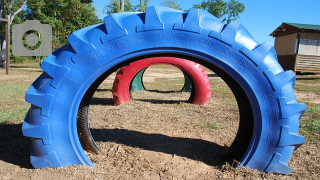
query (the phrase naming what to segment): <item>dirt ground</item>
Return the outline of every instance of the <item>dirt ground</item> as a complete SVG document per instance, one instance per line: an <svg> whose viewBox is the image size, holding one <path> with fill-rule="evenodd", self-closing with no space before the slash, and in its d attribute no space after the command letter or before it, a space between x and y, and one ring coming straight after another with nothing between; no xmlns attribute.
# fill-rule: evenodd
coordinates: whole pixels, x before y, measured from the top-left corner
<svg viewBox="0 0 320 180"><path fill-rule="evenodd" d="M165 66L155 66L145 71L144 80L147 91L134 92L132 102L114 107L111 92L112 84L115 74L113 74L104 81L96 92L91 103L89 115L91 132L102 153L98 154L86 153L97 168L85 166L74 166L59 168L34 169L29 161L30 140L22 135L21 129L22 121L11 121L0 125L0 180L13 179L106 179L320 179L320 155L319 151L320 141L308 141L294 152L288 165L294 169L290 175L268 174L244 168L234 168L229 164L220 160L220 156L225 152L232 142L237 131L239 114L237 105L232 93L224 82L212 72L208 71L212 90L212 96L209 105L202 106L186 103L191 93L186 92L178 92L184 84L183 74L177 69ZM296 92L298 99L318 104L320 97L315 93L308 93Z"/></svg>

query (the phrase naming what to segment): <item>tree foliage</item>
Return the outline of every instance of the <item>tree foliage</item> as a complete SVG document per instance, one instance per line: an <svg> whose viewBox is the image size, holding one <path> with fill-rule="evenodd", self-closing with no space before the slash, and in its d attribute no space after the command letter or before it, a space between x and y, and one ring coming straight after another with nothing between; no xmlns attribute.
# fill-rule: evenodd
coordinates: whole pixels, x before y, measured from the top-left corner
<svg viewBox="0 0 320 180"><path fill-rule="evenodd" d="M145 10L148 5L149 0L140 0L140 4L135 6L132 5L130 1L131 0L125 0L124 7L124 11L127 12L134 12L132 11L139 12L145 12ZM106 14L110 14L114 13L121 12L121 5L119 0L109 0L109 3L104 7L104 11Z"/></svg>
<svg viewBox="0 0 320 180"><path fill-rule="evenodd" d="M114 13L121 12L121 5L119 0L110 0L109 3L110 4L105 5L106 14L110 14ZM127 12L133 11L134 8L131 3L130 0L125 0L124 3L124 11Z"/></svg>
<svg viewBox="0 0 320 180"><path fill-rule="evenodd" d="M105 5L106 13L106 14L110 14L114 13L121 12L121 8L120 3L118 0L110 0L109 3L110 4Z"/></svg>
<svg viewBox="0 0 320 180"><path fill-rule="evenodd" d="M207 10L208 12L212 14L218 18L222 18L222 21L227 21L227 23L228 23L239 18L239 14L243 12L245 9L245 8L244 4L236 0L227 1L221 0L209 0L205 1L205 0L200 4L194 4L193 7L196 8Z"/></svg>
<svg viewBox="0 0 320 180"><path fill-rule="evenodd" d="M67 43L68 43L67 38L71 33L81 28L94 24L101 22L95 15L95 9L90 1L84 0L53 0L49 1L45 0L28 0L25 19L35 19L39 20L43 24L51 24L53 31L53 50L59 48Z"/></svg>
<svg viewBox="0 0 320 180"><path fill-rule="evenodd" d="M179 0L162 0L161 5L164 6L172 8L179 10L183 10L182 9L178 3Z"/></svg>
<svg viewBox="0 0 320 180"><path fill-rule="evenodd" d="M50 24L52 27L53 51L59 48L68 43L67 38L71 33L79 29L95 24L102 22L103 21L99 20L95 13L95 9L92 3L92 0L28 0L25 8L22 9L21 12L17 13L13 20L12 25L17 24L22 24L26 20L39 20L43 24ZM8 11L9 3L14 2L11 9L12 13L16 12L21 6L25 0L0 0L0 13L4 19ZM31 58L15 56L11 55L11 62L21 62ZM5 23L0 23L1 35L1 42L3 42L5 33ZM23 38L22 41L26 48L28 48L28 46ZM41 43L41 35L39 40ZM37 45L33 47L37 47Z"/></svg>
<svg viewBox="0 0 320 180"><path fill-rule="evenodd" d="M7 14L9 16L8 23L10 25L12 24L16 16L18 14L22 11L25 6L27 2L27 0L0 0L0 14L1 18L6 18ZM1 42L0 47L1 45L0 58L0 68L4 68L5 67L6 57L6 52L5 52L7 47L6 32L6 23L5 23L1 21L0 26L1 32L0 36L1 38Z"/></svg>
<svg viewBox="0 0 320 180"><path fill-rule="evenodd" d="M139 12L145 12L147 5L148 7L149 0L140 0L140 4L135 6L134 7L134 11Z"/></svg>

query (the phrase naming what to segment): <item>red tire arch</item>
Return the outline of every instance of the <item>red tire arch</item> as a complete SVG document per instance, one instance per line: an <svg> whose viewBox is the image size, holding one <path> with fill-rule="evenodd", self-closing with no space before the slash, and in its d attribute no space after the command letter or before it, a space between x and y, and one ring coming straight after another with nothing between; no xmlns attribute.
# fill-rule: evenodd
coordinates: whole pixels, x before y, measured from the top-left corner
<svg viewBox="0 0 320 180"><path fill-rule="evenodd" d="M191 103L199 105L207 105L211 97L211 89L209 80L208 76L200 64L187 60L179 58L171 57L153 57L139 60L129 64L121 68L118 72L114 81L112 90L114 102L117 105L119 105L130 101L130 97L129 92L131 82L137 73L143 69L153 65L161 64L165 64L174 66L182 70L189 75L194 85L195 91L193 99L192 98Z"/></svg>

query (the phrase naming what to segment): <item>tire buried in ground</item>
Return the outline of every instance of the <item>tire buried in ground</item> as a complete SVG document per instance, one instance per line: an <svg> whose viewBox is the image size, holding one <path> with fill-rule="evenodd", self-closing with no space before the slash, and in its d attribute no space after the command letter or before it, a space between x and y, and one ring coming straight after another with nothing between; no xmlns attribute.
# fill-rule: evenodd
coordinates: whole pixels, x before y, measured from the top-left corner
<svg viewBox="0 0 320 180"><path fill-rule="evenodd" d="M188 75L192 79L194 90L188 101L194 104L201 105L207 105L210 99L211 95L211 89L209 80L208 76L202 67L198 64L192 61L186 60L180 58L170 57L155 57L149 58L139 60L131 63L123 67L118 71L113 84L112 90L114 102L117 105L119 105L130 101L130 85L136 75L142 70L150 66L158 64L163 64L172 65L180 69Z"/></svg>
<svg viewBox="0 0 320 180"><path fill-rule="evenodd" d="M101 82L113 72L125 65L140 59L164 56L182 58L194 61L207 67L219 75L228 85L234 94L238 104L240 116L239 130L234 141L225 155L225 159L236 159L243 166L267 172L290 173L292 169L287 165L295 148L304 143L304 138L298 135L299 121L306 108L303 103L297 103L294 92L295 74L291 71L283 71L277 60L277 56L273 47L268 43L258 44L240 23L233 21L228 24L224 24L207 12L199 9L190 9L187 13L164 7L148 7L145 13L118 13L109 15L104 18L104 23L83 28L71 34L68 38L69 44L59 49L46 58L40 66L45 72L31 85L26 94L26 99L31 105L22 127L24 136L31 137L32 144L30 157L32 165L36 168L53 167L60 167L74 165L85 165L94 166L82 148L77 131L77 113L83 108L88 108L92 95Z"/></svg>

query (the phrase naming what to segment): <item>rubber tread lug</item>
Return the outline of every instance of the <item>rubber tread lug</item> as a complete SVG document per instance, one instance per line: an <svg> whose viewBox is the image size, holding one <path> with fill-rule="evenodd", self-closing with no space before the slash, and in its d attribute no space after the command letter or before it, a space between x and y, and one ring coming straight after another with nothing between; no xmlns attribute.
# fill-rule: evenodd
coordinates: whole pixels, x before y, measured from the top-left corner
<svg viewBox="0 0 320 180"><path fill-rule="evenodd" d="M259 66L263 61L268 54L272 48L272 45L270 43L266 42L266 43L261 44L252 50L250 50L246 48L241 49L240 52L246 56L257 66Z"/></svg>
<svg viewBox="0 0 320 180"><path fill-rule="evenodd" d="M38 168L53 167L61 167L64 165L59 161L59 157L58 159L56 152L48 152L46 155L42 156L38 156L35 151L33 147L34 146L31 146L30 161L34 168Z"/></svg>
<svg viewBox="0 0 320 180"><path fill-rule="evenodd" d="M271 83L272 88L276 91L279 90L285 85L291 81L292 85L292 88L294 88L295 80L296 82L296 77L294 73L290 70L291 71L286 71L279 73L275 75L270 71L268 71L264 72L267 77Z"/></svg>
<svg viewBox="0 0 320 180"><path fill-rule="evenodd" d="M71 61L74 63L80 62L82 60L77 56L75 55L71 57Z"/></svg>
<svg viewBox="0 0 320 180"><path fill-rule="evenodd" d="M41 69L42 69L53 78L51 84L55 89L59 85L62 80L66 75L69 70L69 69L63 66L63 67L56 64L50 63L47 61L43 61L41 64Z"/></svg>
<svg viewBox="0 0 320 180"><path fill-rule="evenodd" d="M163 30L164 28L164 23L162 23L160 19L158 14L161 9L162 8L157 8L153 6L150 7L147 7L146 10L145 15L146 13L145 22L145 23L146 24L137 26L137 32L140 32L154 30Z"/></svg>
<svg viewBox="0 0 320 180"><path fill-rule="evenodd" d="M108 32L107 36L101 37L101 41L103 44L107 42L118 38L124 36L128 35L128 33L126 29L121 26L117 18L117 16L122 15L120 14L113 14L106 16L104 19L105 25Z"/></svg>
<svg viewBox="0 0 320 180"><path fill-rule="evenodd" d="M279 146L285 147L286 146L295 146L297 148L301 146L301 144L304 144L305 140L306 139L302 136L300 136L298 135L289 133L289 127L287 126L282 126L281 128L281 132L280 137Z"/></svg>
<svg viewBox="0 0 320 180"><path fill-rule="evenodd" d="M285 164L280 161L282 156L280 154L276 153L273 156L273 157L270 163L266 169L265 170L266 172L271 173L277 172L281 174L287 174L291 173L292 169L293 168L291 168Z"/></svg>
<svg viewBox="0 0 320 180"><path fill-rule="evenodd" d="M42 109L41 112L42 115L48 117L49 115L49 109L51 109L51 104L53 97L52 95L46 94L41 94L37 93L36 89L32 86L28 89L28 90L25 97L25 100L30 103L41 108Z"/></svg>
<svg viewBox="0 0 320 180"><path fill-rule="evenodd" d="M92 51L96 48L91 44L89 43L81 37L85 34L80 30L79 30L73 33L68 37L68 41L71 45L74 50L78 53L87 53Z"/></svg>
<svg viewBox="0 0 320 180"><path fill-rule="evenodd" d="M207 12L199 9L193 8L189 10L188 14L184 23L182 24L175 24L173 29L177 30L181 30L186 31L197 33L201 33L202 27L201 29L200 22L200 18L202 13L206 13Z"/></svg>
<svg viewBox="0 0 320 180"><path fill-rule="evenodd" d="M235 39L237 32L238 29L240 24L238 22L234 21L233 21L226 25L226 27L222 30L223 31L219 33L215 31L211 31L208 36L216 39L230 46L231 46L235 43Z"/></svg>
<svg viewBox="0 0 320 180"><path fill-rule="evenodd" d="M280 104L281 110L281 118L285 118L285 119L290 117L291 116L295 114L300 113L300 117L298 118L301 118L304 113L306 109L306 107L304 103L287 103L286 98L282 97L281 96L278 100Z"/></svg>
<svg viewBox="0 0 320 180"><path fill-rule="evenodd" d="M52 144L49 131L49 124L45 123L41 123L40 125L34 125L27 122L24 122L22 128L24 137L25 136L35 138L41 138L43 140L43 144L49 145Z"/></svg>

